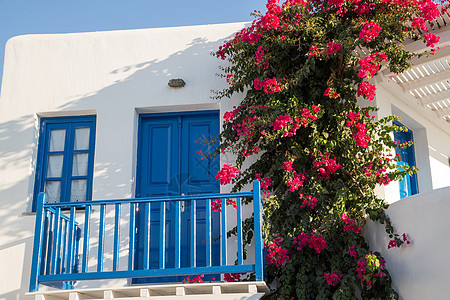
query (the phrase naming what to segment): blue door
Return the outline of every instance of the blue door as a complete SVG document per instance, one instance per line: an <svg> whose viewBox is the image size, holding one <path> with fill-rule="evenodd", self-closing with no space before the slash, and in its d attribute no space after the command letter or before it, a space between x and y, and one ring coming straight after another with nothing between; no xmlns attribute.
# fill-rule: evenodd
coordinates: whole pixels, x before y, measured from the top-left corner
<svg viewBox="0 0 450 300"><path fill-rule="evenodd" d="M400 199L413 195L418 193L418 188L416 174L415 172L413 176L407 175L399 182L400 188ZM401 159L398 163L399 169L403 170L402 166L415 166L415 160L414 145L404 148L397 148L396 153L400 155ZM413 141L413 133L409 128L407 132L400 131L398 132L394 132L394 140L400 144L402 144L409 141ZM398 122L394 122L395 125L404 127L405 126Z"/></svg>
<svg viewBox="0 0 450 300"><path fill-rule="evenodd" d="M202 143L201 140L211 139L217 136L219 131L218 111L207 111L205 112L195 112L145 115L140 118L138 148L136 197L167 196L173 196L206 193L219 193L219 185L215 177L219 169L218 157L211 159L202 159L201 152L208 153L213 149L215 145ZM149 268L159 268L160 212L160 204L154 204L150 205L150 211L146 212L142 204L137 214L136 252L135 269L144 269L144 234L148 231L150 243ZM197 242L196 249L197 255L196 266L206 266L206 246L202 237L206 237L205 202L197 201L197 216L196 225ZM174 228L175 204L166 204L166 239L165 263L167 268L173 268L175 264L175 235ZM190 228L190 202L182 203L181 224L181 267L189 267L191 233L188 229ZM180 282L187 276L173 276L162 278L145 278L132 281L136 283L161 282ZM213 264L219 265L219 242L213 242ZM219 218L213 212L213 236L219 236ZM150 228L146 232L143 221L145 213L150 214Z"/></svg>

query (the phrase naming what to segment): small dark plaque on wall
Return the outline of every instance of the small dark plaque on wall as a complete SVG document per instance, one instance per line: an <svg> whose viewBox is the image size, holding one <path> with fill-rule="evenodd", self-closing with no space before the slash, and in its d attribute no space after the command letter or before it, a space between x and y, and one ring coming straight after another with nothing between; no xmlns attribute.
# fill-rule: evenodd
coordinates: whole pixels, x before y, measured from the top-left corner
<svg viewBox="0 0 450 300"><path fill-rule="evenodd" d="M183 79L170 79L168 83L169 86L172 87L176 88L183 87L184 87L186 83L185 82Z"/></svg>

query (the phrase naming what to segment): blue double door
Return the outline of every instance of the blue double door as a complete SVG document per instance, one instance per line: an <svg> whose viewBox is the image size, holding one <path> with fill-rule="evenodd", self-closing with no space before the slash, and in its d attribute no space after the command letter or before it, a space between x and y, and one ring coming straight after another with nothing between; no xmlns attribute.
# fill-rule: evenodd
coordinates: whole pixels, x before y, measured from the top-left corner
<svg viewBox="0 0 450 300"><path fill-rule="evenodd" d="M214 150L215 145L202 142L216 137L219 132L219 116L217 111L175 113L144 115L140 117L138 147L136 197L173 196L196 194L219 193L219 185L215 177L219 169L218 157L207 159L200 154L207 154ZM160 225L161 203L152 203L149 208L139 204L136 216L136 240L135 269L145 269L144 256L148 255L150 269L160 268ZM191 243L194 234L190 230L191 218L190 213L191 205L190 201L184 201L181 205L180 222L181 246L180 261L181 267L190 267ZM200 200L196 202L196 266L206 266L206 261L206 201ZM165 268L171 268L175 267L175 203L165 203ZM183 276L135 279L134 283L163 282L179 282L187 277ZM212 241L212 265L219 265L219 243ZM220 225L218 215L213 212L212 225L212 236L219 236ZM149 254L145 253L145 240L149 241Z"/></svg>

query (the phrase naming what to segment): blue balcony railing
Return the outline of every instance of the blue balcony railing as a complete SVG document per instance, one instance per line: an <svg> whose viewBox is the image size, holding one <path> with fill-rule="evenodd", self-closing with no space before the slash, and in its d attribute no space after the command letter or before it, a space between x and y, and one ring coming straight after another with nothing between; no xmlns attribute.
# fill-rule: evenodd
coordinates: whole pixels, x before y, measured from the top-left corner
<svg viewBox="0 0 450 300"><path fill-rule="evenodd" d="M36 213L35 235L30 283L30 291L37 291L40 284L58 285L64 288L73 288L74 281L122 278L130 278L134 280L169 278L169 281L182 276L205 274L217 274L247 272L256 272L256 280L263 280L263 249L261 225L262 204L259 181L254 181L253 192L193 195L173 197L155 197L63 203L46 203L46 197L44 193L39 194ZM253 249L256 256L253 264L244 259L244 239L242 214L244 198L253 198ZM227 260L230 244L227 240L228 222L234 224L234 214L236 215L237 259L232 261ZM236 212L231 213L226 207L229 200L236 201ZM112 241L112 253L105 254L105 239ZM221 212L213 211L210 204L219 199ZM119 261L126 261L127 266L119 269ZM127 218L121 218L123 208L127 213ZM128 229L124 234L122 229L125 223ZM95 210L97 217L92 217ZM96 230L91 230L94 225Z"/></svg>

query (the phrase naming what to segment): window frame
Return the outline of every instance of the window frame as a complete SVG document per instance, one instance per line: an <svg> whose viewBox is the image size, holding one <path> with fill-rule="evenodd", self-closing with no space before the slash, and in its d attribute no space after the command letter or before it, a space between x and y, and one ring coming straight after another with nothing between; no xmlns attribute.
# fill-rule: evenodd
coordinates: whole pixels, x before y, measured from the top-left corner
<svg viewBox="0 0 450 300"><path fill-rule="evenodd" d="M95 146L96 126L96 115L89 115L87 116L53 117L42 117L40 121L37 157L35 180L33 198L32 212L36 210L36 203L38 194L44 190L47 181L61 181L60 191L61 191L59 203L70 202L70 197L72 180L86 180L86 201L92 200L92 188ZM87 175L79 176L73 176L73 158L76 153L88 153ZM74 149L75 131L78 128L90 128L88 149L78 150ZM63 155L63 162L60 177L48 177L49 155ZM51 130L57 130L64 129L64 149L51 151L50 148Z"/></svg>

